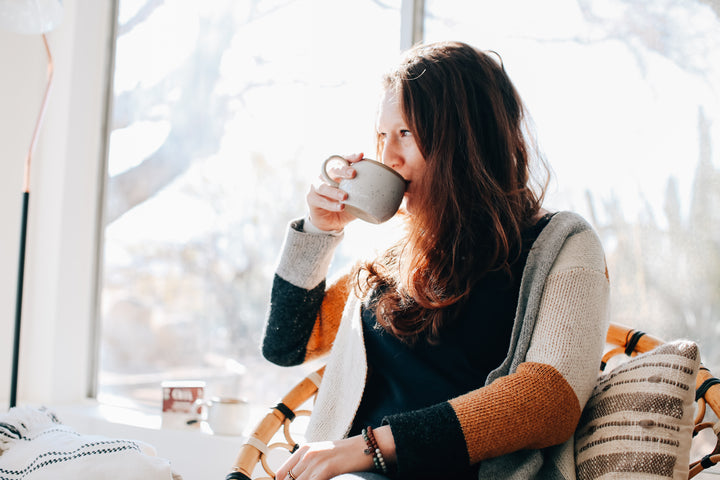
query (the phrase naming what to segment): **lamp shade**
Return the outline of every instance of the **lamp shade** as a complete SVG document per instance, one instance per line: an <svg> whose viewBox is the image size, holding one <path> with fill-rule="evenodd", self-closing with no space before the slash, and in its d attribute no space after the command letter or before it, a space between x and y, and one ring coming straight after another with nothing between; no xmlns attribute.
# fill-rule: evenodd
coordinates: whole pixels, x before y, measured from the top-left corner
<svg viewBox="0 0 720 480"><path fill-rule="evenodd" d="M0 0L0 29L22 34L42 34L48 32L53 29L61 22L63 14L62 0Z"/></svg>

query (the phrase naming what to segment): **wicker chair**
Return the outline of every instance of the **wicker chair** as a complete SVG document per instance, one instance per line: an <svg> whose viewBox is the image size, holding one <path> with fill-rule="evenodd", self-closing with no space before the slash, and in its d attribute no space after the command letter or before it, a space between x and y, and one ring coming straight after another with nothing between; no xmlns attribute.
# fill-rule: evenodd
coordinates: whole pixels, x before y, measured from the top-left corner
<svg viewBox="0 0 720 480"><path fill-rule="evenodd" d="M295 418L302 415L310 415L310 410L300 410L308 401L316 395L324 371L324 367L309 375L288 392L279 404L274 407L255 428L252 434L242 446L230 473L226 476L226 480L251 480L258 464L262 465L263 474L255 480L271 480L276 477L268 462L268 454L275 449L283 449L293 453L298 447L298 443L292 438L290 426ZM715 416L720 416L720 380L714 377L707 368L701 366L696 379L696 388L699 393L697 401L697 413L695 417L694 435L705 429L712 429L716 439L716 446L703 459L690 464L690 479L700 472L720 461L720 421L714 422L706 420L707 406L714 412ZM640 331L617 324L611 324L607 334L607 343L610 347L602 359L602 367L615 355L632 355L648 352L665 343L664 341ZM274 443L269 443L282 430L281 440Z"/></svg>

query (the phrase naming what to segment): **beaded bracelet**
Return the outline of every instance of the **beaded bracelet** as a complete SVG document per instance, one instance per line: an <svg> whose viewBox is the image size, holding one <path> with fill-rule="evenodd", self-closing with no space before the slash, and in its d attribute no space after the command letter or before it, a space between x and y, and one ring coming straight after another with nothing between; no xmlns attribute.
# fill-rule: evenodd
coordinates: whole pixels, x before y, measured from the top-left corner
<svg viewBox="0 0 720 480"><path fill-rule="evenodd" d="M386 474L388 473L388 468L374 435L371 426L366 427L368 428L362 430L362 436L366 443L368 448L363 451L367 455L372 455L374 465L376 470Z"/></svg>

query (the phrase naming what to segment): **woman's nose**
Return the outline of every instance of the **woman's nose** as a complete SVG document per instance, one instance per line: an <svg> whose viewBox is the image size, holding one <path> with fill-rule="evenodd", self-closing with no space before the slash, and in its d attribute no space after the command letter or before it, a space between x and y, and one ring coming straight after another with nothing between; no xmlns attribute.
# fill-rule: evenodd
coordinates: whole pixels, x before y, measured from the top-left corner
<svg viewBox="0 0 720 480"><path fill-rule="evenodd" d="M395 170L402 165L403 161L401 153L396 142L392 140L388 139L385 144L382 153L382 163Z"/></svg>

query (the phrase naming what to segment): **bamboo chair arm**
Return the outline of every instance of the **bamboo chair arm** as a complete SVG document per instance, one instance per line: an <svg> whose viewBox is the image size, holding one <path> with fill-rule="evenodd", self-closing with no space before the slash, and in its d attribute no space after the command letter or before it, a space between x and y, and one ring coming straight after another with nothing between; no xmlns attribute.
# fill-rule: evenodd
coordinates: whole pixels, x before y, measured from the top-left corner
<svg viewBox="0 0 720 480"><path fill-rule="evenodd" d="M282 446L293 452L297 446L290 436L288 429L296 414L302 413L298 409L308 400L316 394L325 368L324 366L310 374L297 384L284 396L279 404L274 407L270 411L257 426L248 440L241 447L231 473L226 476L226 480L251 480L253 471L258 463L261 461L270 478L274 478L274 473L269 468L265 460L267 450L276 446ZM285 429L285 436L288 443L281 445L267 445L283 425Z"/></svg>
<svg viewBox="0 0 720 480"><path fill-rule="evenodd" d="M640 331L617 323L611 323L608 330L606 338L607 343L626 349L634 333L641 333ZM665 341L657 337L655 337L645 333L640 337L635 346L634 351L638 353L645 353L665 343Z"/></svg>

